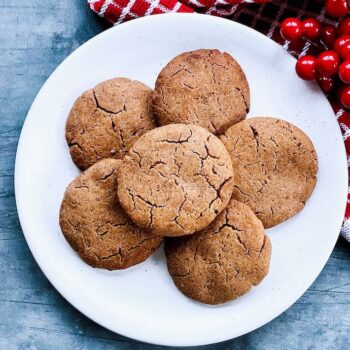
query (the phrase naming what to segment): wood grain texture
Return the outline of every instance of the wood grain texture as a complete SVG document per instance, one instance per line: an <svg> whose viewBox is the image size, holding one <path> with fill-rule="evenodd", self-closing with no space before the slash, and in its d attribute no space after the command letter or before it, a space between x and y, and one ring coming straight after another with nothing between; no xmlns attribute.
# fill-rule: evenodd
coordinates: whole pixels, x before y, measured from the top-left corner
<svg viewBox="0 0 350 350"><path fill-rule="evenodd" d="M93 16L87 8L84 0L15 0L0 0L0 99L1 103L0 116L0 281L0 349L139 349L150 349L161 348L135 342L108 331L88 319L66 302L54 289L37 266L25 242L18 220L14 196L13 177L16 150L19 133L27 112L38 90L56 66L69 54L84 42L104 29L103 24ZM327 265L317 280L298 302L278 318L256 331L237 339L202 349L348 349L350 341L350 245L340 239Z"/></svg>

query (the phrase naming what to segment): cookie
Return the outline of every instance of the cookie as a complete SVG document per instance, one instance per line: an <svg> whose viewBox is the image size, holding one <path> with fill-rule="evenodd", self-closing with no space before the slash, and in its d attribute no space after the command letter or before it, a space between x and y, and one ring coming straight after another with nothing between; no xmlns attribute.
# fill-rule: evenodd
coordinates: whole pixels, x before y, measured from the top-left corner
<svg viewBox="0 0 350 350"><path fill-rule="evenodd" d="M245 118L250 106L250 95L248 83L244 73L239 64L227 53L216 50L196 50L181 54L170 61L162 70L157 78L155 90L153 94L153 106L155 114L160 125L165 125L173 123L180 123L200 125L216 135L222 134L227 128Z"/></svg>
<svg viewBox="0 0 350 350"><path fill-rule="evenodd" d="M76 178L67 188L61 207L59 220L62 232L69 243L85 262L92 266L111 270L122 269L135 265L144 261L157 249L161 242L161 238L152 235L148 230L140 228L133 224L123 211L117 201L117 175L121 160L106 159L97 163Z"/></svg>
<svg viewBox="0 0 350 350"><path fill-rule="evenodd" d="M263 225L248 206L232 199L226 208L208 228L191 236L166 239L165 247L168 269L177 288L188 297L206 304L220 304L237 298L248 292L252 286L259 284L268 272L271 253L271 244L269 238L265 234Z"/></svg>
<svg viewBox="0 0 350 350"><path fill-rule="evenodd" d="M109 158L113 158L118 159L123 157L133 142L141 135L145 132L155 127L155 123L153 118L151 102L152 90L141 82L131 80L124 78L117 78L102 82L95 87L83 93L75 102L69 114L66 125L66 138L73 161L81 170L85 170L92 165L102 159Z"/></svg>
<svg viewBox="0 0 350 350"><path fill-rule="evenodd" d="M290 218L304 208L306 202L311 195L316 184L317 178L318 164L316 152L310 139L297 127L287 122L275 118L259 117L243 121L229 128L221 138L231 156L235 173L235 184L233 192L233 198L245 203L250 206L266 228L272 227Z"/></svg>
<svg viewBox="0 0 350 350"><path fill-rule="evenodd" d="M133 221L139 226L151 228L154 233L163 236L175 236L191 234L206 227L226 206L232 193L233 185L233 174L230 156L221 141L215 136L199 126L179 124L173 124L151 130L143 135L133 144L118 173L118 195L121 205Z"/></svg>

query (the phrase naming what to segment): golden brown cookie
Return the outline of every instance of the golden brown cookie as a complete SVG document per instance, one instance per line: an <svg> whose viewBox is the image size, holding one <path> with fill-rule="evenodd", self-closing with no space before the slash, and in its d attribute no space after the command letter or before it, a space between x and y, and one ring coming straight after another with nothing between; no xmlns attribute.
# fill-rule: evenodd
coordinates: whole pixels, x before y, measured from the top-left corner
<svg viewBox="0 0 350 350"><path fill-rule="evenodd" d="M72 108L68 117L66 125L66 138L73 161L82 170L86 169L98 161L105 158L122 158L135 140L145 132L155 127L152 111L151 102L152 90L141 82L131 80L124 78L117 78L102 82L92 89L85 92L77 99Z"/></svg>
<svg viewBox="0 0 350 350"><path fill-rule="evenodd" d="M168 269L177 288L189 297L198 301L209 304L220 304L234 299L248 292L252 286L259 284L268 272L271 253L271 244L269 238L265 235L264 228L261 222L254 214L250 208L244 204L232 199L226 208L208 228L191 236L166 239L165 247Z"/></svg>
<svg viewBox="0 0 350 350"><path fill-rule="evenodd" d="M121 204L125 211L136 224L142 227L149 227L157 234L164 236L177 236L190 234L206 227L226 206L232 193L233 183L233 173L230 157L222 142L215 136L200 126L178 124L172 124L152 130L143 135L133 144L118 173L118 196Z"/></svg>
<svg viewBox="0 0 350 350"><path fill-rule="evenodd" d="M165 125L173 123L180 123L200 125L216 135L221 134L229 127L245 118L250 106L250 96L248 83L244 73L239 64L227 53L216 50L206 50L202 49L183 53L175 57L164 67L157 78L155 90L153 94L153 105L154 111L160 125Z"/></svg>
<svg viewBox="0 0 350 350"><path fill-rule="evenodd" d="M235 185L232 197L250 206L266 228L274 226L293 216L303 209L305 203L312 193L317 181L318 162L316 152L310 139L298 128L287 122L275 118L259 117L243 121L229 128L221 138L231 156L235 175Z"/></svg>
<svg viewBox="0 0 350 350"><path fill-rule="evenodd" d="M161 242L160 238L151 234L148 230L140 228L133 224L123 211L117 201L117 174L121 161L112 159L105 159L95 164L75 179L68 187L65 193L60 212L60 224L62 232L69 243L85 262L92 266L111 270L122 269L135 265L144 261L157 249Z"/></svg>

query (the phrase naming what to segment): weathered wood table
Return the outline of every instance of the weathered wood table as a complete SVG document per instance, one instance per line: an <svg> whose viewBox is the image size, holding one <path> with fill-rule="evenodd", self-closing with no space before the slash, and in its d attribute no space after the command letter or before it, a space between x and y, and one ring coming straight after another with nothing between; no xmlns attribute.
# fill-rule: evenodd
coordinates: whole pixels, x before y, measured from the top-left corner
<svg viewBox="0 0 350 350"><path fill-rule="evenodd" d="M41 272L28 249L19 224L16 210L13 179L16 150L19 134L27 112L40 87L59 63L77 47L104 29L104 25L92 15L85 5L86 0L0 0L0 205L0 349L104 349L155 348L154 346L141 344L117 335L104 329L88 319L76 310L59 295ZM324 270L313 285L297 303L278 318L254 332L234 340L212 346L215 349L350 349L350 245L340 238L336 247Z"/></svg>

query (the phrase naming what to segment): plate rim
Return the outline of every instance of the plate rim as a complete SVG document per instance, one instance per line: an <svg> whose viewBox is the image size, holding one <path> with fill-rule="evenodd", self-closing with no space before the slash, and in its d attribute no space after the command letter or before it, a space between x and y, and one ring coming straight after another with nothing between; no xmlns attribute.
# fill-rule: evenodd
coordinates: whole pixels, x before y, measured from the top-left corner
<svg viewBox="0 0 350 350"><path fill-rule="evenodd" d="M112 32L119 30L120 25L105 30L93 37L70 53L54 70L46 80L35 97L23 123L17 146L15 162L14 179L15 198L18 216L24 237L31 253L34 259L45 276L60 295L72 306L91 320L101 326L112 332L131 339L156 345L175 346L183 347L188 346L196 346L213 344L238 337L256 330L279 316L292 306L310 287L314 282L321 272L329 259L339 236L334 235L334 241L327 257L324 262L319 268L315 277L311 282L303 287L303 291L293 298L290 298L288 304L276 315L267 318L255 325L253 329L248 329L233 338L216 337L214 341L190 342L185 343L180 340L170 339L166 342L162 341L158 341L153 337L146 336L130 329L126 330L117 330L99 318L97 314L84 304L80 304L76 299L64 291L64 289L51 273L50 271L35 253L35 247L30 245L30 240L29 229L26 224L25 216L22 210L19 180L20 177L18 169L20 168L19 155L23 146L23 138L22 136L25 132L29 117L36 104L49 81L53 78L62 65L68 61L73 59L77 53L81 49L93 46L95 41L100 40L101 37L108 35ZM282 49L280 45L261 33L247 26L229 19L208 15L193 13L169 13L161 15L163 21L165 16L173 18L195 16L201 20L216 22L219 26L221 22L225 22L234 28L250 32L258 38ZM123 28L142 25L142 23L157 21L159 16L153 15L136 19L122 24ZM344 191L344 198L343 211L345 215L348 188L346 184ZM344 166L347 173L346 149L343 141L342 152L344 156ZM291 60L295 61L295 59L289 52L285 50ZM340 232L343 220L339 224L338 232ZM341 132L339 127L339 134L341 137ZM321 89L317 88L322 95Z"/></svg>

